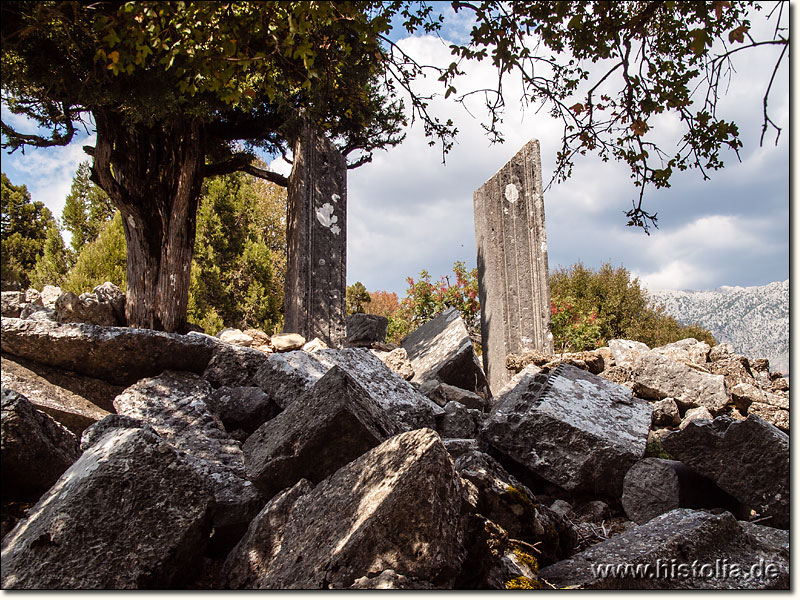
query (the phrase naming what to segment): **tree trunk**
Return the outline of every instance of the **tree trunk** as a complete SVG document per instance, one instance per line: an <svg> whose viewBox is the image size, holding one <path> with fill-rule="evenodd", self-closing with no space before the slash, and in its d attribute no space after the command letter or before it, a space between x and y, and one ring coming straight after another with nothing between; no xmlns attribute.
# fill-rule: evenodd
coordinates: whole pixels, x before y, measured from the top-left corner
<svg viewBox="0 0 800 600"><path fill-rule="evenodd" d="M93 180L104 189L121 213L127 245L127 291L126 316L129 326L174 332L185 331L191 266L195 236L196 214L203 178L204 157L203 126L198 120L177 120L158 126L129 128L118 114L108 111L96 111L97 141L94 157Z"/></svg>

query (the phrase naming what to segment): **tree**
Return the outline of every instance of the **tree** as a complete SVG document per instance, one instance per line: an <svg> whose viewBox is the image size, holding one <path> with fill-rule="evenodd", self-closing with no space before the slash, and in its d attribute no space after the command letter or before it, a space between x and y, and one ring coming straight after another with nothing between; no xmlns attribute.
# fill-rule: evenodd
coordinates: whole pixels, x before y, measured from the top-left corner
<svg viewBox="0 0 800 600"><path fill-rule="evenodd" d="M479 326L479 310L477 269L467 270L464 262L456 261L453 267L453 282L450 275L440 277L439 281L434 283L426 270L421 271L416 282L412 277L407 278L408 287L401 305L412 327L417 328L450 306L458 309L468 328L473 331Z"/></svg>
<svg viewBox="0 0 800 600"><path fill-rule="evenodd" d="M66 198L62 214L62 221L66 230L71 233L71 246L76 253L82 249L85 244L95 239L105 224L113 218L115 210L111 200L105 192L91 181L91 164L87 161L83 161L79 166L73 179L70 192Z"/></svg>
<svg viewBox="0 0 800 600"><path fill-rule="evenodd" d="M42 202L32 200L26 186L14 186L4 172L1 184L2 204L0 227L0 238L2 245L2 289L25 289L30 283L29 273L43 252L50 227L57 227L51 212Z"/></svg>
<svg viewBox="0 0 800 600"><path fill-rule="evenodd" d="M42 253L38 258L30 274L30 285L39 289L48 284L55 285L61 285L69 270L72 257L66 248L59 228L54 219L49 225Z"/></svg>
<svg viewBox="0 0 800 600"><path fill-rule="evenodd" d="M348 315L365 312L365 306L371 302L371 295L360 281L358 281L346 288L346 311Z"/></svg>
<svg viewBox="0 0 800 600"><path fill-rule="evenodd" d="M62 289L79 294L90 291L96 286L109 281L123 289L126 287L127 263L126 257L127 253L125 237L121 214L117 211L112 219L102 227L97 237L86 244L76 258L75 262L62 284Z"/></svg>
<svg viewBox="0 0 800 600"><path fill-rule="evenodd" d="M452 121L441 122L427 110L430 96L416 92L415 81L432 71L443 82L443 95L465 103L478 93L487 100L489 136L499 141L505 78L518 75L524 83L523 102L547 105L564 126L563 144L557 158L556 178L569 177L575 155L591 152L627 163L640 192L628 214L630 224L646 228L657 219L642 206L646 186L667 187L674 172L695 167L704 173L723 167L720 150L741 148L737 125L717 116L717 104L738 53L773 46L780 51L764 96L764 131L775 126L767 111L771 85L789 46L788 31L782 28L783 1L765 17L777 23L771 39L753 39L750 24L760 7L753 2L463 2L454 0L450 6L477 19L467 42L450 46L455 60L448 65L419 65L389 38L393 22L411 32L441 33L443 22L426 3L408 2L117 3L13 2L2 3L2 86L6 107L50 131L50 137L18 132L2 120L5 147L66 145L90 113L97 133L92 176L122 213L128 248L128 319L131 324L173 330L182 328L187 302L196 210L203 178L242 170L285 185L285 178L254 166L252 152L257 146L277 155L293 144L301 120L310 119L333 139L346 155L356 151L351 167L369 161L373 149L397 145L405 118L397 96L404 92L411 103L411 119L421 119L426 132L449 149L457 129ZM458 91L455 84L465 62L489 59L499 72L494 88ZM656 117L666 112L677 115L684 130L674 149L662 149L653 134Z"/></svg>
<svg viewBox="0 0 800 600"><path fill-rule="evenodd" d="M127 318L130 325L175 331L185 327L198 200L205 177L244 171L286 186L286 178L254 165L254 148L282 154L294 143L301 122L308 118L335 140L346 156L355 152L351 167L369 161L373 149L400 143L401 107L379 92L377 78L383 58L378 33L388 31L388 21L378 4L353 2L169 3L144 1L123 3L19 2L2 4L2 98L11 112L26 116L50 131L50 137L20 133L3 120L4 148L64 145L72 140L77 126L91 118L97 133L96 148L85 148L93 158L92 177L120 211L127 244Z"/></svg>

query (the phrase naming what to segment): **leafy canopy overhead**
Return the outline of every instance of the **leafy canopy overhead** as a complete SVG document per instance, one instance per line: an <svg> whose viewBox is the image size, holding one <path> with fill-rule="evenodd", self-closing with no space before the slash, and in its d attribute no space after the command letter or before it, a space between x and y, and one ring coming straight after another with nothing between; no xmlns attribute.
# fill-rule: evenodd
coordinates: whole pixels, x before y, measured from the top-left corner
<svg viewBox="0 0 800 600"><path fill-rule="evenodd" d="M30 117L51 132L49 139L17 132L4 121L5 147L67 144L87 112L111 106L133 125L167 121L177 116L198 118L209 124L209 155L215 162L208 175L250 169L253 147L284 153L302 114L310 116L333 138L355 166L370 160L373 149L399 144L405 118L399 97L407 98L411 120L421 120L428 135L449 150L457 130L451 119L441 120L429 110L431 96L420 93L419 79L432 74L442 82L441 95L466 104L479 96L489 116L484 125L491 140L500 141L508 77L519 78L523 86L522 103L545 108L564 125L554 180L569 178L576 156L590 153L627 163L639 193L627 215L630 224L646 228L657 221L641 204L646 187L668 187L674 172L696 167L704 175L723 166L722 150L738 151L742 144L737 124L717 114L718 100L730 82L736 60L744 51L768 51L763 106L763 132L780 130L769 115L768 102L773 83L790 45L784 1L763 6L751 1L653 2L467 2L455 0L449 5L457 15L470 17L475 22L465 39L449 43L453 59L449 64L420 64L397 43L398 32L443 35L445 21L438 2L128 2L124 3L10 2L2 3L2 100L12 112ZM498 75L486 88L460 89L459 77L473 61L490 61ZM667 113L677 116L682 126L673 149L656 135L658 117ZM771 33L762 39L754 37L753 20L768 21Z"/></svg>

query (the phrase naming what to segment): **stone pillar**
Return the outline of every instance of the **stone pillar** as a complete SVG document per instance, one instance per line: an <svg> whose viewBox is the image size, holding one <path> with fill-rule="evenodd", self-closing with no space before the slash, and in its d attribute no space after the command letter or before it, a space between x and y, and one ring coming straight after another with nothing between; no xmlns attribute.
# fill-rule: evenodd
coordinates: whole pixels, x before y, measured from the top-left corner
<svg viewBox="0 0 800 600"><path fill-rule="evenodd" d="M285 318L284 331L298 333L309 339L319 337L332 347L340 345L345 337L346 250L346 162L344 157L327 138L307 120L294 147L294 166L289 180L288 195L287 240L288 250L284 306Z"/></svg>
<svg viewBox="0 0 800 600"><path fill-rule="evenodd" d="M510 380L511 374L504 366L507 354L531 350L552 353L553 343L550 328L550 300L539 141L531 140L502 168L474 193L474 206L484 368L492 391L496 393Z"/></svg>

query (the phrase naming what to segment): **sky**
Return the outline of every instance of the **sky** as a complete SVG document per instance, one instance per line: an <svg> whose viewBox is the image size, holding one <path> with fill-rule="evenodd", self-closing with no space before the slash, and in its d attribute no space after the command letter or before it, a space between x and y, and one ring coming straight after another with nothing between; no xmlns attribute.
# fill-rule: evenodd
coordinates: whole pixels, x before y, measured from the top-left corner
<svg viewBox="0 0 800 600"><path fill-rule="evenodd" d="M727 95L720 101L718 114L737 123L744 143L740 160L731 152L722 155L726 166L705 182L697 170L674 174L671 189L647 191L646 210L658 213L658 227L648 236L641 229L626 227L625 213L638 193L624 164L605 163L591 156L577 161L571 178L546 190L544 196L550 270L579 263L598 269L605 262L625 267L649 289L713 289L723 285L746 286L762 285L789 278L789 72L786 60L774 83L770 103L771 116L783 130L776 146L774 134L768 134L760 147L762 97L774 63L775 49L742 54ZM440 146L429 147L420 123L411 126L401 147L376 152L373 162L348 172L348 285L360 280L370 291L383 290L405 295L406 279L425 269L435 278L452 272L453 262L460 260L473 268L476 264L472 194L532 138L540 140L544 183L550 181L561 139L561 125L544 110L537 112L518 103L519 89L506 87L505 144L491 145L478 120L461 107L445 99L431 102L433 112L455 121L459 131L456 144L443 165ZM80 147L94 144L91 130L65 148L34 149L2 155L2 169L15 185L26 184L34 200L41 200L59 217L77 165L88 158ZM450 63L447 41L423 35L395 40L421 62ZM471 65L458 88L478 87L495 75L490 64ZM449 21L443 35L459 40L471 27L470 20L444 12ZM667 118L655 123L656 131L667 140L676 130L675 119ZM286 173L289 167L275 160L273 167ZM480 118L480 106L474 105L471 111ZM438 85L433 81L419 82L425 87Z"/></svg>

